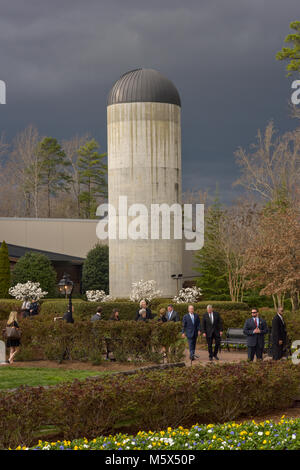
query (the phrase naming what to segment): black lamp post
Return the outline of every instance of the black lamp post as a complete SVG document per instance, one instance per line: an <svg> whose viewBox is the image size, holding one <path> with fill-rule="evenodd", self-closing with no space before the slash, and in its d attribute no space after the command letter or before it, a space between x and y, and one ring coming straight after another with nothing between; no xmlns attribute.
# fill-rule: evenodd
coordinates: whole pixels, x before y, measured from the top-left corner
<svg viewBox="0 0 300 470"><path fill-rule="evenodd" d="M177 296L179 292L179 279L182 279L183 274L181 273L179 274L173 274L172 273L171 278L176 279L177 283L176 286L177 284L176 290L177 288Z"/></svg>
<svg viewBox="0 0 300 470"><path fill-rule="evenodd" d="M66 319L67 323L74 323L74 320L72 314L72 294L74 286L74 284L70 278L70 275L66 273L65 272L63 278L59 281L58 285L60 293L66 297L66 298L69 297L69 305L67 314Z"/></svg>

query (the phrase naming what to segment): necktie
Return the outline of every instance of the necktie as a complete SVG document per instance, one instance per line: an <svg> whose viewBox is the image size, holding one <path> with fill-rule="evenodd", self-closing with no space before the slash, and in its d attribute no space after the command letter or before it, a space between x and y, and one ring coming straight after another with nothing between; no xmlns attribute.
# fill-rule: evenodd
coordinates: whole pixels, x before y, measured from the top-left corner
<svg viewBox="0 0 300 470"><path fill-rule="evenodd" d="M194 315L191 315L191 318L194 325Z"/></svg>
<svg viewBox="0 0 300 470"><path fill-rule="evenodd" d="M210 320L213 325L213 316L211 312L210 314Z"/></svg>
<svg viewBox="0 0 300 470"><path fill-rule="evenodd" d="M258 323L256 318L254 319L255 321L256 329L258 327Z"/></svg>

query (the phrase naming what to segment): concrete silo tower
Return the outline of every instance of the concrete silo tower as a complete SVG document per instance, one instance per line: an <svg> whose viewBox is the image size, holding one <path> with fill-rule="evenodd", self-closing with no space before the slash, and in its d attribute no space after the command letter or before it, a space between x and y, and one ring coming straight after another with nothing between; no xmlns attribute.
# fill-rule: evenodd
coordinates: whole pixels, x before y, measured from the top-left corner
<svg viewBox="0 0 300 470"><path fill-rule="evenodd" d="M137 69L124 74L113 86L108 96L107 117L108 143L108 189L109 203L116 209L118 225L120 219L119 206L120 196L127 196L128 207L134 203L144 204L151 215L151 204L181 204L181 104L178 92L172 82L153 69ZM109 239L109 268L110 294L116 297L127 297L130 293L132 282L154 279L165 297L171 297L176 294L176 283L170 276L182 272L182 240L174 238L174 233L171 229L171 239L151 239L151 231L149 227L148 239L120 239L118 231L116 239Z"/></svg>

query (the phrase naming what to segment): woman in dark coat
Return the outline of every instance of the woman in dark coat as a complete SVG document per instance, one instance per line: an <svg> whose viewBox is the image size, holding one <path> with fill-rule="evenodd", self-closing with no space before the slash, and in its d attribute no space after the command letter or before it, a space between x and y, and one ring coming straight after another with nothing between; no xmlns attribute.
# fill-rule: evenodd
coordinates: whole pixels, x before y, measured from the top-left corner
<svg viewBox="0 0 300 470"><path fill-rule="evenodd" d="M6 345L6 347L10 349L10 353L9 358L8 360L10 364L12 364L15 356L17 353L19 349L20 343L20 339L18 338L7 338ZM9 316L6 326L16 328L14 329L19 330L18 317L18 312L14 311L12 311Z"/></svg>
<svg viewBox="0 0 300 470"><path fill-rule="evenodd" d="M143 309L143 308L139 310L139 319L138 317L137 321L148 322L147 313L146 309Z"/></svg>
<svg viewBox="0 0 300 470"><path fill-rule="evenodd" d="M148 307L147 308L147 304L145 300L141 300L140 303L140 308L137 310L135 319L136 321L140 321L141 320L140 315L140 311L141 309L145 309L146 311L146 316L147 320L153 318L152 315L151 309Z"/></svg>
<svg viewBox="0 0 300 470"><path fill-rule="evenodd" d="M120 320L119 315L119 310L115 308L114 308L110 318L111 321L118 321Z"/></svg>
<svg viewBox="0 0 300 470"><path fill-rule="evenodd" d="M165 308L161 308L159 311L159 316L157 320L160 322L167 322L166 314L166 310Z"/></svg>

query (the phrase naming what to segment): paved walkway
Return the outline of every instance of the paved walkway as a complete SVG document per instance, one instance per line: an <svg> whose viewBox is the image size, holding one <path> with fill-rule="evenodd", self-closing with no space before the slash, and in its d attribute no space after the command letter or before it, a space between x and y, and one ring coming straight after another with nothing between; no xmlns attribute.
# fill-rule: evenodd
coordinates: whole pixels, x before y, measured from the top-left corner
<svg viewBox="0 0 300 470"><path fill-rule="evenodd" d="M221 353L218 353L219 361L214 360L213 362L223 363L226 362L238 362L247 360L247 350L240 350L238 351L232 350L228 352L227 349L222 349ZM210 363L207 350L196 348L196 355L200 357L194 361L193 364L201 363L204 364ZM185 352L185 359L186 365L191 365L191 362L189 358L189 353L187 349ZM271 358L265 354L264 356L264 360L268 360Z"/></svg>
<svg viewBox="0 0 300 470"><path fill-rule="evenodd" d="M93 365L90 363L75 361L63 361L62 365L55 361L51 361L46 360L42 361L15 361L13 365L6 365L9 367L43 367L63 369L88 370L92 370L104 372L105 371L125 371L142 367L153 365L149 363L136 364L132 363L120 363L108 361L104 361L99 365ZM219 352L219 359L218 363L222 363L229 362L234 363L247 360L247 350L242 350L238 351L232 350L229 352L223 348L220 354ZM199 348L196 349L196 355L199 356L192 364L195 365L199 363L205 365L210 363L207 349ZM187 366L190 366L191 362L189 358L189 352L186 348L184 360ZM264 360L270 359L266 354ZM218 361L214 361L215 364Z"/></svg>

